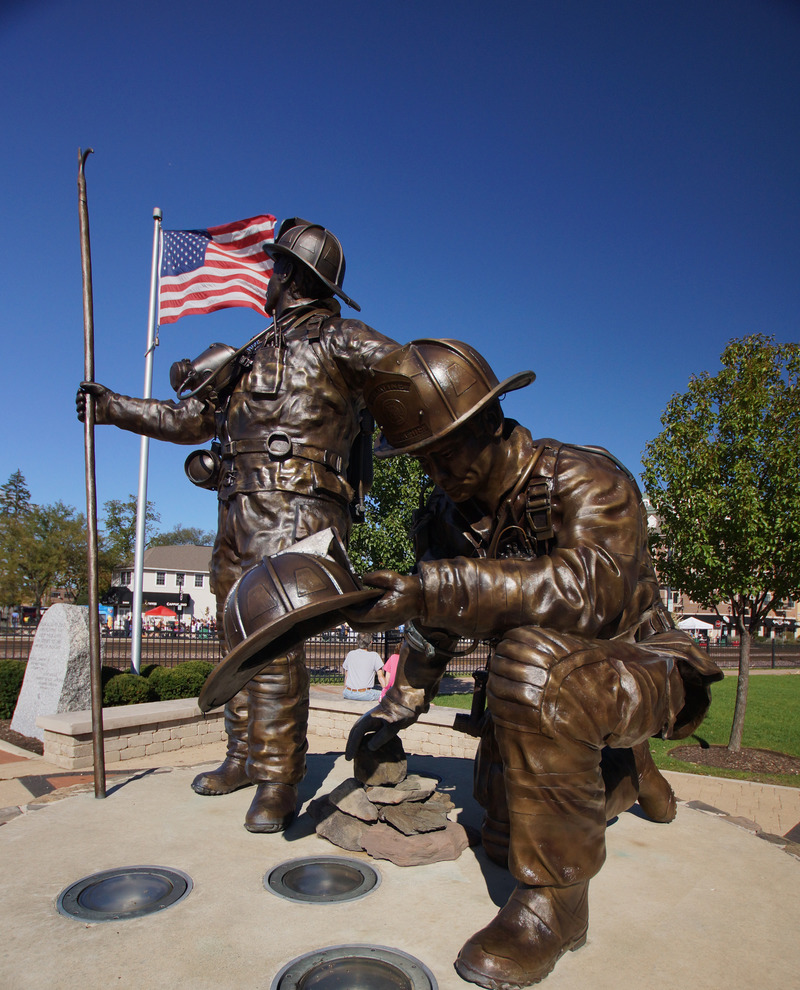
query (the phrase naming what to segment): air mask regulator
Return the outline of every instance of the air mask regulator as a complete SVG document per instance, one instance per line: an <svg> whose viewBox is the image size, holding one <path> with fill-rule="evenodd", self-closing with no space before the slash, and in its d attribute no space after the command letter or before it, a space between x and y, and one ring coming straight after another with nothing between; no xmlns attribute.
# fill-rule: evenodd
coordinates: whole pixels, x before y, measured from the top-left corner
<svg viewBox="0 0 800 990"><path fill-rule="evenodd" d="M237 349L221 343L214 343L193 360L185 359L173 363L170 369L170 384L180 401L194 397L203 400L208 400L216 405L218 394L235 381L240 369L239 357L260 338L272 328L267 328L254 336L244 345ZM194 485L210 490L218 490L221 467L221 443L216 439L208 450L200 449L191 452L185 460L184 469L187 476Z"/></svg>
<svg viewBox="0 0 800 990"><path fill-rule="evenodd" d="M234 359L240 352L229 345L214 343L194 360L184 359L173 363L170 369L170 384L180 400L196 397L201 399L210 398L213 393L218 393L233 381L237 370L237 365Z"/></svg>
<svg viewBox="0 0 800 990"><path fill-rule="evenodd" d="M235 359L240 352L228 345L215 342L194 360L184 359L173 363L170 369L170 384L179 400L195 397L215 401L218 393L232 383L239 365ZM185 460L184 471L191 482L199 487L214 491L218 488L221 465L221 444L215 440L209 449L198 449L191 452Z"/></svg>

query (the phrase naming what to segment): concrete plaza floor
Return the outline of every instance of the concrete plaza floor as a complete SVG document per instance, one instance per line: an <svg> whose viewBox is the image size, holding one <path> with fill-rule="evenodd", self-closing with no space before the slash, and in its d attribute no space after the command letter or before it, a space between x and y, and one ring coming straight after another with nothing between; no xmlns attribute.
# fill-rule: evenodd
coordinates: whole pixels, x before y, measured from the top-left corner
<svg viewBox="0 0 800 990"><path fill-rule="evenodd" d="M220 744L152 759L109 779L106 799L95 799L90 781L55 788L36 799L29 788L36 779L75 777L7 748L0 769L0 820L2 932L0 986L19 990L43 990L73 984L85 989L268 988L285 963L315 948L350 943L389 946L414 955L433 973L441 990L464 990L452 963L465 939L491 919L512 888L509 875L487 861L480 848L466 850L457 861L407 869L363 856L381 875L380 887L363 899L344 904L294 904L263 889L264 874L280 863L306 855L359 855L340 851L315 835L308 816L303 813L284 835L251 835L241 825L253 791L246 789L221 798L199 797L189 785L199 766L218 763ZM551 990L584 987L613 990L669 985L703 989L797 986L800 958L796 921L800 871L799 846L800 792L790 788L766 789L711 778L671 775L682 805L672 825L655 825L632 811L621 816L607 830L608 861L590 886L590 936L584 948L563 958L543 985ZM59 893L76 880L103 869L152 864L181 870L191 876L194 888L185 900L157 914L125 921L88 924L61 916L55 907ZM438 775L456 803L457 819L477 827L481 815L471 796L471 761L411 755L410 770ZM309 771L300 791L304 803L350 775L350 767L329 740L312 738Z"/></svg>

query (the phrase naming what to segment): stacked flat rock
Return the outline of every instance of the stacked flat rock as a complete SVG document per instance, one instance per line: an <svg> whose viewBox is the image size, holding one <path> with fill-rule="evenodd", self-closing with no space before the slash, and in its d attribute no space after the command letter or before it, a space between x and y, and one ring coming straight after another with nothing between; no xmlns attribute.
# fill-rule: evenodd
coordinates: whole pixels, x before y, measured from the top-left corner
<svg viewBox="0 0 800 990"><path fill-rule="evenodd" d="M388 860L400 866L412 866L457 859L468 846L477 842L477 836L446 817L455 805L447 794L437 788L437 779L408 773L401 741L396 740L374 753L362 746L354 761L355 776L344 781L328 795L312 801L307 810L316 824L316 833L348 851L365 851L374 858Z"/></svg>

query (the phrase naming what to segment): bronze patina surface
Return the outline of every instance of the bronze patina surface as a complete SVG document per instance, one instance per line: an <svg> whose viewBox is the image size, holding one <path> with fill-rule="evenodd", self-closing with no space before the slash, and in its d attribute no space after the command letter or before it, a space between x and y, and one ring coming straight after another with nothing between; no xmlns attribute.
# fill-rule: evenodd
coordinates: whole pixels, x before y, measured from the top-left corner
<svg viewBox="0 0 800 990"><path fill-rule="evenodd" d="M264 247L276 259L264 306L274 318L274 327L244 349L230 350L233 368L218 360L218 347L202 353L200 362L180 362L173 379L180 401L145 400L119 395L96 383L85 383L77 397L79 418L84 415L87 393L95 397L96 421L181 445L216 441L199 464L195 462L193 480L218 491L218 530L211 563L211 586L217 600L217 628L223 631L222 610L228 592L242 574L265 558L322 529L334 528L346 542L352 519L351 509L369 486L369 462L362 450L371 433L363 395L373 365L398 345L359 320L342 318L336 295L355 305L343 291L344 255L337 237L323 227L295 219L283 222L276 243ZM296 786L305 773L309 681L301 647L276 660L226 705L227 758L217 771L198 776L192 785L199 794L220 795L254 783L259 787L244 824L252 831L281 831L296 812Z"/></svg>
<svg viewBox="0 0 800 990"><path fill-rule="evenodd" d="M417 571L409 577L385 570L363 576L366 584L385 589L381 600L349 612L351 625L367 630L407 625L395 683L377 707L358 720L348 740L348 757L366 740L376 749L428 709L459 636L490 640L493 648L468 726L482 735L475 767L475 794L485 811L481 838L489 857L510 869L518 886L496 918L464 944L455 965L462 978L493 990L531 985L547 975L563 953L584 945L588 926L588 885L605 861L605 822L637 801L651 820L669 822L677 810L673 793L651 760L648 737L685 738L702 722L710 700L709 684L723 674L673 623L662 603L647 543L646 519L636 481L607 451L534 438L523 426L502 416L498 394L534 380L530 372L500 382L479 354L459 341L420 340L388 356L374 368L366 401L385 433L378 450L385 457L409 452L417 457L437 487L414 523ZM482 690L489 710L481 714Z"/></svg>

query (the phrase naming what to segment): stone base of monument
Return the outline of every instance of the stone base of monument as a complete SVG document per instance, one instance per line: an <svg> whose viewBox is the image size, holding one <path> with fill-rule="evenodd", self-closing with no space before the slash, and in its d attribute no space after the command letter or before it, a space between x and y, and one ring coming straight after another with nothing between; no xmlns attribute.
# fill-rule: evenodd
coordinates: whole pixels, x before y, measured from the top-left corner
<svg viewBox="0 0 800 990"><path fill-rule="evenodd" d="M464 850L480 841L477 831L449 820L448 815L455 807L449 795L439 787L440 779L415 774L409 775L401 741L395 740L375 753L362 746L354 761L355 776L344 781L330 793L311 802L307 811L316 824L316 833L344 850L366 852L373 858L387 860L399 866L415 866L457 859Z"/></svg>

